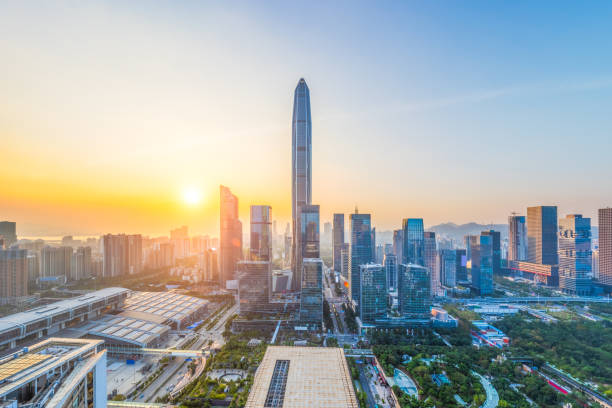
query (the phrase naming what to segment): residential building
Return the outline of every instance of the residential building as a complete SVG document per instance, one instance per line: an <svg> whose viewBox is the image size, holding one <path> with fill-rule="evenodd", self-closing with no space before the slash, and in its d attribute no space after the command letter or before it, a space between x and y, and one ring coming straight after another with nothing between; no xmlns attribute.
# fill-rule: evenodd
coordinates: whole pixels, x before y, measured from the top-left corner
<svg viewBox="0 0 612 408"><path fill-rule="evenodd" d="M17 303L19 299L28 295L28 271L27 250L23 249L12 248L10 249L0 249L0 304Z"/></svg>
<svg viewBox="0 0 612 408"><path fill-rule="evenodd" d="M41 249L40 262L40 270L39 277L63 277L67 280L70 276L70 272L73 249L70 247L53 247L47 246Z"/></svg>
<svg viewBox="0 0 612 408"><path fill-rule="evenodd" d="M130 274L136 274L142 272L142 235L108 234L102 237L103 259L103 277L109 277L124 276Z"/></svg>
<svg viewBox="0 0 612 408"><path fill-rule="evenodd" d="M590 218L585 218L578 214L571 214L559 220L558 258L559 262L559 288L566 293L573 295L590 295L591 291L592 258L591 253L591 222Z"/></svg>
<svg viewBox="0 0 612 408"><path fill-rule="evenodd" d="M72 255L71 269L70 276L71 280L77 280L88 279L92 277L92 251L91 247L79 247Z"/></svg>
<svg viewBox="0 0 612 408"><path fill-rule="evenodd" d="M9 248L13 244L17 242L16 226L16 222L4 221L0 221L0 239L4 238L3 239L5 248Z"/></svg>

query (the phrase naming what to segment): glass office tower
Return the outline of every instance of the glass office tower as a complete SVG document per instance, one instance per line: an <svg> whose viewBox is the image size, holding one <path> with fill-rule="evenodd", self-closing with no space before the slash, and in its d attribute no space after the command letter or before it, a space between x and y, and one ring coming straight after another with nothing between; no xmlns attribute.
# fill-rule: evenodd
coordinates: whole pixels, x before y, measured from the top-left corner
<svg viewBox="0 0 612 408"><path fill-rule="evenodd" d="M411 264L400 264L398 268L398 308L401 316L412 319L428 319L430 316L431 303L430 282L430 275L427 268L419 265Z"/></svg>
<svg viewBox="0 0 612 408"><path fill-rule="evenodd" d="M436 267L437 263L437 249L435 232L426 231L424 234L424 266L428 268L430 272L431 284L431 290L432 296L435 296L440 285L440 280L438 271Z"/></svg>
<svg viewBox="0 0 612 408"><path fill-rule="evenodd" d="M370 214L362 214L356 213L349 216L350 221L351 235L350 253L349 260L349 268L350 272L349 277L350 295L352 299L357 305L360 293L360 279L359 275L360 271L359 266L373 262L373 256L371 226L371 218Z"/></svg>
<svg viewBox="0 0 612 408"><path fill-rule="evenodd" d="M486 235L491 236L492 254L492 264L493 274L498 275L501 273L501 235L499 231L490 230L488 231L483 231L480 235Z"/></svg>
<svg viewBox="0 0 612 408"><path fill-rule="evenodd" d="M591 247L591 222L590 218L584 218L578 214L566 215L566 218L559 220L559 233L558 248L559 270L559 286L562 291L572 295L590 295L591 291L592 256Z"/></svg>
<svg viewBox="0 0 612 408"><path fill-rule="evenodd" d="M360 287L359 314L360 318L363 323L374 323L376 319L381 319L386 317L387 313L387 289L386 284L387 276L385 268L379 264L369 264L365 265L360 265Z"/></svg>
<svg viewBox="0 0 612 408"><path fill-rule="evenodd" d="M525 216L512 215L508 217L509 234L508 253L507 260L524 261L527 259L527 233Z"/></svg>
<svg viewBox="0 0 612 408"><path fill-rule="evenodd" d="M292 123L292 209L293 231L292 269L294 274L293 289L298 291L301 280L301 259L305 257L301 252L302 245L299 241L299 236L302 229L300 225L300 210L302 206L311 204L312 196L312 130L310 100L309 89L304 79L300 78L294 93L294 99Z"/></svg>
<svg viewBox="0 0 612 408"><path fill-rule="evenodd" d="M558 260L557 235L558 231L557 206L540 206L536 207L528 207L527 214L528 262L550 265L558 265Z"/></svg>
<svg viewBox="0 0 612 408"><path fill-rule="evenodd" d="M345 237L344 224L344 214L336 213L338 214L333 214L333 243L332 241L333 249L333 271L340 273L342 269L342 261L341 252Z"/></svg>
<svg viewBox="0 0 612 408"><path fill-rule="evenodd" d="M387 290L397 290L397 257L393 254L388 253L385 254L383 264L386 272L387 278Z"/></svg>
<svg viewBox="0 0 612 408"><path fill-rule="evenodd" d="M425 266L424 251L424 234L423 219L418 218L409 218L403 220L403 263Z"/></svg>
<svg viewBox="0 0 612 408"><path fill-rule="evenodd" d="M222 287L225 288L227 280L235 280L236 263L242 258L242 225L238 217L238 197L232 194L230 189L224 186L220 186L220 279Z"/></svg>
<svg viewBox="0 0 612 408"><path fill-rule="evenodd" d="M237 263L238 275L238 284L239 314L244 315L250 313L264 313L270 310L271 269L270 261L241 261Z"/></svg>
<svg viewBox="0 0 612 408"><path fill-rule="evenodd" d="M322 286L323 263L321 259L315 258L303 258L303 275L300 303L300 319L301 323L305 324L314 329L322 328L323 310L323 284Z"/></svg>
<svg viewBox="0 0 612 408"><path fill-rule="evenodd" d="M271 216L271 207L266 205L252 205L250 209L250 256L251 260L272 261L272 238L271 227L272 223Z"/></svg>
<svg viewBox="0 0 612 408"><path fill-rule="evenodd" d="M472 258L471 266L472 286L477 291L480 296L485 296L493 293L493 236L488 234L483 233L478 237L477 244L471 246L471 252Z"/></svg>
<svg viewBox="0 0 612 408"><path fill-rule="evenodd" d="M447 249L443 249L439 251L438 256L439 272L441 284L447 287L453 288L457 283L456 273L457 269L457 255L456 250Z"/></svg>

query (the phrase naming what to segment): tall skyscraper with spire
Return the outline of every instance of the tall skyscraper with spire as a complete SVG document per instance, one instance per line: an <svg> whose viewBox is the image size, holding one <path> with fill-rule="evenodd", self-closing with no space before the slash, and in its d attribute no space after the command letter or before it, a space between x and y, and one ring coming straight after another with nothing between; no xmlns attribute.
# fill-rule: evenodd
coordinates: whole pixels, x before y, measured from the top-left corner
<svg viewBox="0 0 612 408"><path fill-rule="evenodd" d="M293 223L292 262L293 277L292 282L292 289L301 290L301 271L299 267L303 258L300 239L301 233L301 206L310 205L312 201L312 130L309 88L302 77L295 88L292 125L292 219Z"/></svg>

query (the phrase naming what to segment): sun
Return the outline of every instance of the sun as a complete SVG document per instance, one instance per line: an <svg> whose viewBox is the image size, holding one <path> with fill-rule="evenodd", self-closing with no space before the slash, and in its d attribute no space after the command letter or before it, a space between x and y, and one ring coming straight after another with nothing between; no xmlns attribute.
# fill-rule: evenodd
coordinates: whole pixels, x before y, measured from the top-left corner
<svg viewBox="0 0 612 408"><path fill-rule="evenodd" d="M187 188L185 188L182 192L182 199L185 204L192 206L198 205L202 200L202 196L201 191L195 188L191 187Z"/></svg>

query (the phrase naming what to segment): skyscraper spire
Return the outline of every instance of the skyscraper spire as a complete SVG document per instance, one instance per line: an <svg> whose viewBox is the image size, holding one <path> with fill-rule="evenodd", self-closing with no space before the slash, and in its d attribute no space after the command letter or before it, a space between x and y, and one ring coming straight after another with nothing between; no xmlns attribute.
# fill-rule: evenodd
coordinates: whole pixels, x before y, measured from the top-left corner
<svg viewBox="0 0 612 408"><path fill-rule="evenodd" d="M302 206L311 204L312 198L312 169L311 114L309 88L302 77L298 83L294 95L294 100L292 124L292 216L293 224L292 265L293 274L292 285L293 290L299 290L301 285L301 263L302 255L300 238L300 210Z"/></svg>

